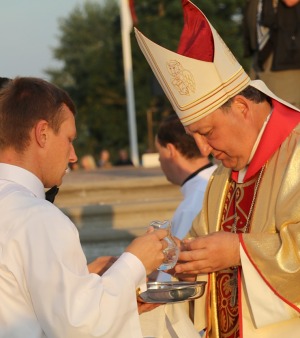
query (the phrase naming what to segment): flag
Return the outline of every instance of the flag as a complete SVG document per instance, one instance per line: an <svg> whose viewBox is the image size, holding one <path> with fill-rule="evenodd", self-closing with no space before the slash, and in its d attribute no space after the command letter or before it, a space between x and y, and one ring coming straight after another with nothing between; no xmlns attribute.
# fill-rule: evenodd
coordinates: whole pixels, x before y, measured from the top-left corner
<svg viewBox="0 0 300 338"><path fill-rule="evenodd" d="M137 24L137 18L134 5L134 0L120 0L121 23L122 30L123 30L131 32L133 27L133 26Z"/></svg>
<svg viewBox="0 0 300 338"><path fill-rule="evenodd" d="M134 8L133 0L120 0L121 35L122 39L123 55L124 75L126 94L129 132L131 155L131 159L135 166L139 166L138 146L136 125L135 108L134 90L133 81L133 75L132 62L131 49L130 32L132 31L133 27L137 20Z"/></svg>
<svg viewBox="0 0 300 338"><path fill-rule="evenodd" d="M129 5L132 21L134 26L137 25L138 21L138 19L135 11L134 0L129 0Z"/></svg>

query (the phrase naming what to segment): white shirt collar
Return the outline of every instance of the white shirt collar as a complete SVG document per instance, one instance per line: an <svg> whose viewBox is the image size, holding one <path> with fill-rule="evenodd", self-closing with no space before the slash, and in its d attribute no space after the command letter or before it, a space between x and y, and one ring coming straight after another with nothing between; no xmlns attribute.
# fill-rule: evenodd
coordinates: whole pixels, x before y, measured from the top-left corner
<svg viewBox="0 0 300 338"><path fill-rule="evenodd" d="M37 197L41 199L45 199L45 192L44 187L42 183L39 178L29 171L20 167L4 163L0 163L0 180L11 181L23 186L30 191Z"/></svg>

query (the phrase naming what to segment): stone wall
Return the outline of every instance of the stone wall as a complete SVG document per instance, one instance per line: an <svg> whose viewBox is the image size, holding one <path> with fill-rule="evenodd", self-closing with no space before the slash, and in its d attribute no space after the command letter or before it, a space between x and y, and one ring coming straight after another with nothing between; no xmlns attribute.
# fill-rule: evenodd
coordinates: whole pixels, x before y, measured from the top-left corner
<svg viewBox="0 0 300 338"><path fill-rule="evenodd" d="M81 242L97 242L114 240L129 239L144 233L147 227L152 220L160 219L161 220L171 218L175 210L181 199L180 188L169 183L159 168L151 168L117 167L110 170L100 169L89 172L80 171L71 173L65 176L64 182L56 199L55 203L76 225L80 233Z"/></svg>

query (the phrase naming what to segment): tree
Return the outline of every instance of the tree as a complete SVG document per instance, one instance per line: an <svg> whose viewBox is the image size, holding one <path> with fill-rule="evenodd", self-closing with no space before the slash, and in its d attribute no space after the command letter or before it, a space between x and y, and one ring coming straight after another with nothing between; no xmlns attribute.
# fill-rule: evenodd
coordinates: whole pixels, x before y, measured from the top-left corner
<svg viewBox="0 0 300 338"><path fill-rule="evenodd" d="M121 46L118 17L119 10L117 4L113 1L109 1L103 6L90 2L85 3L83 7L76 7L72 12L69 17L60 21L60 45L54 51L55 58L63 62L63 68L58 70L47 70L53 82L66 89L74 100L79 111L77 124L78 128L78 138L76 142L76 147L80 156L87 152L95 154L102 148L115 148L124 147L128 142L125 97L124 93Z"/></svg>
<svg viewBox="0 0 300 338"><path fill-rule="evenodd" d="M68 18L61 19L59 25L60 31L59 46L54 49L54 57L63 63L62 69L51 69L47 71L53 82L66 89L74 100L79 111L77 123L78 129L78 138L76 146L79 156L87 152L96 154L100 148L109 148L114 155L119 148L123 148L129 145L125 90L124 85L119 11L118 0L107 0L103 5L93 2L87 2L82 6L77 6L72 12ZM168 114L170 105L158 84L138 46L133 32L131 36L137 123L139 147L140 152L144 152L148 148L152 146L148 141L146 112L152 111L154 124L161 119L164 114ZM183 21L181 5L181 1L151 0L135 0L135 8L138 19L138 28L148 37L157 43L171 50L176 50L181 32ZM242 0L194 0L195 4L203 11L239 60L243 63L242 52L241 27L240 23Z"/></svg>

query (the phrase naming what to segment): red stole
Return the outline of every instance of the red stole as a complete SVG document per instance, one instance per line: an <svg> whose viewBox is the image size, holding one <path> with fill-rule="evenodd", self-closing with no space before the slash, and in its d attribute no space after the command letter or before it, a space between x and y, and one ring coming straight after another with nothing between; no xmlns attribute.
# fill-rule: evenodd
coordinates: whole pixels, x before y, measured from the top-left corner
<svg viewBox="0 0 300 338"><path fill-rule="evenodd" d="M224 231L230 232L236 217L236 233L244 233L247 220L254 193L255 184L259 176L261 168L266 164L268 160L276 151L300 121L300 113L274 100L272 102L274 108L270 120L267 125L255 154L249 166L243 183L237 183L238 172L232 171L231 179L223 208L223 214L220 228ZM239 301L233 307L231 303L232 297L232 278L234 269L230 268L216 273L217 298L219 327L219 333L221 338L236 338L240 337L239 328L239 310L238 312ZM251 232L251 218L250 223L246 232Z"/></svg>
<svg viewBox="0 0 300 338"><path fill-rule="evenodd" d="M300 121L300 112L299 112L288 107L275 100L272 100L273 110L270 120L267 125L257 149L255 154L250 164L245 177L243 181L246 181L258 172L260 169L276 151ZM238 172L232 170L232 179L236 181L238 176Z"/></svg>

